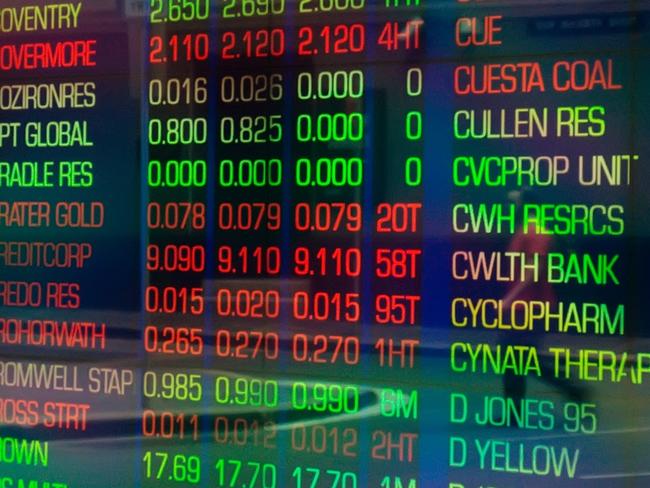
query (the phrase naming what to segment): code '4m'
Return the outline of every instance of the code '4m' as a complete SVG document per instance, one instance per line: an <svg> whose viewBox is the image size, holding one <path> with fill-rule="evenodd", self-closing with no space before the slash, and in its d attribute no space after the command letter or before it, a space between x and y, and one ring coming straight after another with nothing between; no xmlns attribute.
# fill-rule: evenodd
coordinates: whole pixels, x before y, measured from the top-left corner
<svg viewBox="0 0 650 488"><path fill-rule="evenodd" d="M386 476L381 483L381 488L417 488L417 480L415 479L403 480L399 477L394 477Z"/></svg>

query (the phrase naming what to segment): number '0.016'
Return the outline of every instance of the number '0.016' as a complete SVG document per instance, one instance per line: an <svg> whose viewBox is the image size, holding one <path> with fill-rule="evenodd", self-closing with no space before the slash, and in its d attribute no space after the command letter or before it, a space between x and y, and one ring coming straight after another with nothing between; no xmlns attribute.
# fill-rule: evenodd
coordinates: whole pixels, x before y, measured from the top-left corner
<svg viewBox="0 0 650 488"><path fill-rule="evenodd" d="M180 78L170 78L165 80L153 79L149 82L148 100L150 105L154 106L165 105L169 105L174 106L184 104L201 104L206 103L208 98L207 83L207 78L203 77L199 77L194 79L190 78L178 79Z"/></svg>

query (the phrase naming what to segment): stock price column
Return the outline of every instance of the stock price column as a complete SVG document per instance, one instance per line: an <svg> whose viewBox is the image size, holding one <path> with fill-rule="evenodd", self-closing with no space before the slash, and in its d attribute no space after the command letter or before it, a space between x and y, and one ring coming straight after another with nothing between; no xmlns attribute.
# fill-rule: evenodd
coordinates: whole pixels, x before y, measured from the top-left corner
<svg viewBox="0 0 650 488"><path fill-rule="evenodd" d="M210 461L212 486L223 487L258 486L272 488L281 486L281 465L278 461L279 442L277 428L279 413L283 405L281 382L279 378L282 334L282 275L286 262L282 235L283 221L282 188L287 168L284 147L287 135L284 108L286 97L286 75L279 62L288 47L284 26L287 5L284 0L224 0L217 2L216 76L214 82L217 89L215 135L216 145L216 190L214 202L215 258L215 281L210 293L214 298L215 310L210 321L214 342L211 346L211 364L223 373L214 378L214 408L218 413L213 421L214 443Z"/></svg>
<svg viewBox="0 0 650 488"><path fill-rule="evenodd" d="M291 93L293 100L291 141L291 168L289 172L290 214L287 223L290 233L290 272L292 287L289 294L290 346L289 370L293 381L290 387L291 417L297 419L291 430L288 485L297 488L312 486L356 486L360 481L359 421L346 419L363 409L363 389L357 384L361 371L363 240L363 184L367 162L364 153L368 135L364 110L366 91L364 62L366 46L366 1L301 0L294 5L294 42Z"/></svg>
<svg viewBox="0 0 650 488"><path fill-rule="evenodd" d="M142 445L141 472L143 486L175 486L200 484L204 471L199 443L201 428L200 412L207 395L209 379L201 372L205 345L204 326L207 299L204 278L212 256L208 248L208 188L212 180L208 159L208 144L211 128L208 123L209 86L208 61L211 40L209 26L210 0L194 0L182 3L170 0L153 0L150 6L148 21L147 55L144 85L146 100L144 119L146 127L145 195L144 284L144 318L143 345L146 356L142 379L143 408L141 422Z"/></svg>

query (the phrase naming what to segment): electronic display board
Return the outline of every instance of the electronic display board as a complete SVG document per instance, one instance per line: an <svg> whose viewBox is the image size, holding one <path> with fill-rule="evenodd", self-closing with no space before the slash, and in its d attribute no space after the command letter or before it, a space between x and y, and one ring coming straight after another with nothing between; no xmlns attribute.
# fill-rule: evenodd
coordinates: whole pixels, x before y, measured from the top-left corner
<svg viewBox="0 0 650 488"><path fill-rule="evenodd" d="M365 488L650 487L650 328L647 321L650 225L650 1L637 0L1 0L0 5L0 488Z"/></svg>

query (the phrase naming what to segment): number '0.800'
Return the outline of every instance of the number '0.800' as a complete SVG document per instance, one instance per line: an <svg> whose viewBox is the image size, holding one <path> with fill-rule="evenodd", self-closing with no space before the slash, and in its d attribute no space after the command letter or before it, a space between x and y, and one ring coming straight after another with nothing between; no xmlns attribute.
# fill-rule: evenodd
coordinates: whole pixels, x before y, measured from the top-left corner
<svg viewBox="0 0 650 488"><path fill-rule="evenodd" d="M169 118L164 122L160 119L150 119L148 129L148 137L150 145L203 144L207 141L207 120L204 118Z"/></svg>

